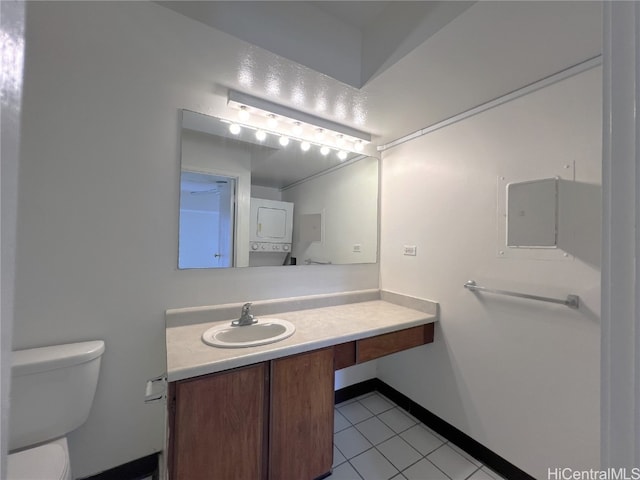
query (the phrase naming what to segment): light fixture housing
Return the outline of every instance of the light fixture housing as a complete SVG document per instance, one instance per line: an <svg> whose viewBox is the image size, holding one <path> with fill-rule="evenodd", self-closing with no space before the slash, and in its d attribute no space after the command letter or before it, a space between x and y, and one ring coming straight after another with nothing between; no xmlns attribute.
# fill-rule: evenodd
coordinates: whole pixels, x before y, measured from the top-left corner
<svg viewBox="0 0 640 480"><path fill-rule="evenodd" d="M232 90L228 90L228 106L233 109L250 113L251 124L246 127L267 131L272 134L289 137L299 141L341 151L359 153L363 151L365 145L371 142L371 135L367 133L351 127L260 98Z"/></svg>
<svg viewBox="0 0 640 480"><path fill-rule="evenodd" d="M241 105L240 108L238 115L238 118L243 121L245 121L249 119L250 118L250 114L246 106L245 105Z"/></svg>

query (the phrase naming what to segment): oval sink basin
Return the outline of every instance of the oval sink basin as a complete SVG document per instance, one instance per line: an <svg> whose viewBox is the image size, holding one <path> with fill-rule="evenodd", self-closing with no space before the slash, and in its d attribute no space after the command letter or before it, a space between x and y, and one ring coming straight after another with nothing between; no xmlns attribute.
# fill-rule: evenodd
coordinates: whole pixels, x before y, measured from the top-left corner
<svg viewBox="0 0 640 480"><path fill-rule="evenodd" d="M201 339L207 344L212 346L224 348L237 348L257 346L277 342L291 336L295 331L295 326L291 323L285 320L279 319L266 319L254 324L246 326L232 326L227 323L213 327L204 332Z"/></svg>

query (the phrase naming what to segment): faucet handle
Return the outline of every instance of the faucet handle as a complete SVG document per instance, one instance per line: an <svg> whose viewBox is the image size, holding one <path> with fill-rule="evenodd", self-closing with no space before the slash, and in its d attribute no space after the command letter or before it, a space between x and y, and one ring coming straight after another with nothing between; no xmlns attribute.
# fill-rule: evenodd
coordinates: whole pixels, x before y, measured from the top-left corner
<svg viewBox="0 0 640 480"><path fill-rule="evenodd" d="M250 312L250 310L252 303L248 302L243 305L241 315L239 319L232 322L232 326L242 326L251 325L258 322Z"/></svg>

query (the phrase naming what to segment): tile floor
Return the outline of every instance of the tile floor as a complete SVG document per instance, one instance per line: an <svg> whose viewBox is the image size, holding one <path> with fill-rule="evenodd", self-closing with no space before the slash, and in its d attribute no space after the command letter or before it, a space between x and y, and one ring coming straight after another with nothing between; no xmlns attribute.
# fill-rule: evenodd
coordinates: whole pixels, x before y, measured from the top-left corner
<svg viewBox="0 0 640 480"><path fill-rule="evenodd" d="M382 395L376 392L372 392L336 405L334 421L334 454L333 473L327 480L497 480L503 478L437 434Z"/></svg>

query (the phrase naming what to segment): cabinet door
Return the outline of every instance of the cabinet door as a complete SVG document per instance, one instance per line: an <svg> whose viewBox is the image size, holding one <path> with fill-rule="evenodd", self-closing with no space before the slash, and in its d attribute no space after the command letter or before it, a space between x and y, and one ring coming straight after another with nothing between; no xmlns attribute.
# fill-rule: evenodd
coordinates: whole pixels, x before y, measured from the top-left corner
<svg viewBox="0 0 640 480"><path fill-rule="evenodd" d="M179 382L175 386L175 416L173 422L172 480L262 480L266 478L267 400L266 396L268 368L266 363L256 365Z"/></svg>
<svg viewBox="0 0 640 480"><path fill-rule="evenodd" d="M311 480L329 473L332 465L333 447L333 413L334 409L333 360L333 347L293 356L273 360L271 374L271 426L270 449L270 480Z"/></svg>

